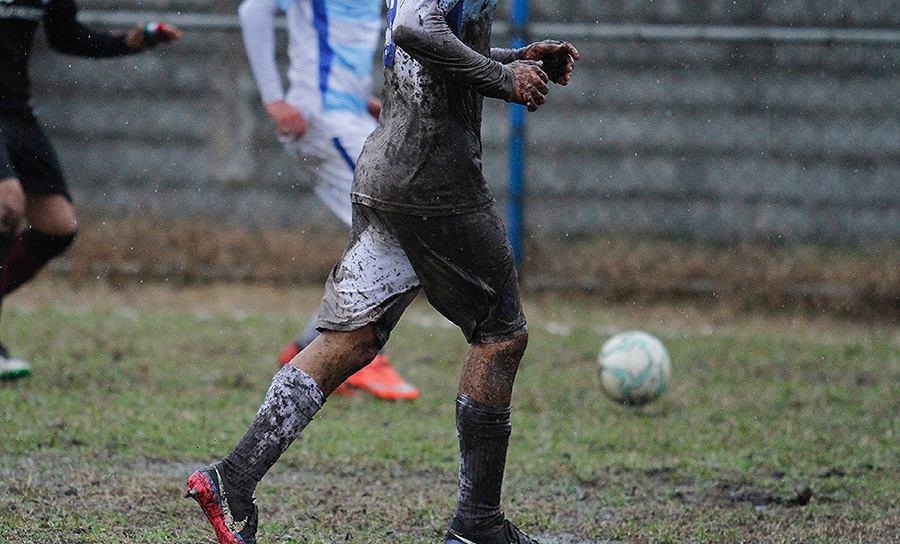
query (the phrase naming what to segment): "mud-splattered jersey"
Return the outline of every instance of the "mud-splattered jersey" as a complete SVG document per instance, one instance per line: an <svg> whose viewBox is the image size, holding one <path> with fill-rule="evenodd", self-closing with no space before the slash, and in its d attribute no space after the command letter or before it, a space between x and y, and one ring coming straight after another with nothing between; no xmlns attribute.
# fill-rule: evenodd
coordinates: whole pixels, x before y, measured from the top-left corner
<svg viewBox="0 0 900 544"><path fill-rule="evenodd" d="M388 25L384 57L385 72L384 103L379 126L368 139L359 160L352 195L354 202L389 211L422 215L446 215L464 213L490 205L494 201L482 175L481 142L482 100L484 96L508 99L512 92L512 71L491 57L490 33L497 0L388 0Z"/></svg>
<svg viewBox="0 0 900 544"><path fill-rule="evenodd" d="M49 44L57 51L86 57L101 57L125 55L133 52L126 45L122 33L99 32L93 31L78 23L76 19L77 8L73 0L0 0L0 109L26 110L30 108L31 89L28 73L29 59L31 55L34 35L41 20L43 20Z"/></svg>

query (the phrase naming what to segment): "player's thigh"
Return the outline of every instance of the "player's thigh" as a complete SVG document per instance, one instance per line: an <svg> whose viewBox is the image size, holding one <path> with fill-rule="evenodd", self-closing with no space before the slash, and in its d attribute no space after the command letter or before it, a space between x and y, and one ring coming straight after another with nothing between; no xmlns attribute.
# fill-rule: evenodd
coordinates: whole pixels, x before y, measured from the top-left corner
<svg viewBox="0 0 900 544"><path fill-rule="evenodd" d="M461 328L469 343L493 343L512 339L524 333L526 326L518 288L518 280L512 252L504 224L492 207L467 214L442 217L423 217L400 214L384 214L408 257L432 305L442 314Z"/></svg>
<svg viewBox="0 0 900 544"><path fill-rule="evenodd" d="M383 345L405 309L414 299L420 288L419 281L412 266L399 243L371 209L356 205L353 209L353 228L349 242L340 260L333 268L327 280L316 328L323 331L354 331L371 324L379 341Z"/></svg>
<svg viewBox="0 0 900 544"><path fill-rule="evenodd" d="M0 123L3 127L3 136L9 164L15 172L27 198L26 215L34 227L40 225L64 235L68 233L74 228L74 210L71 205L71 199L62 169L54 149L33 115L29 112L2 113Z"/></svg>
<svg viewBox="0 0 900 544"><path fill-rule="evenodd" d="M9 150L14 144L14 135L10 134L6 122L0 112L0 207L1 222L7 231L15 229L24 217L26 200L24 190L13 165Z"/></svg>

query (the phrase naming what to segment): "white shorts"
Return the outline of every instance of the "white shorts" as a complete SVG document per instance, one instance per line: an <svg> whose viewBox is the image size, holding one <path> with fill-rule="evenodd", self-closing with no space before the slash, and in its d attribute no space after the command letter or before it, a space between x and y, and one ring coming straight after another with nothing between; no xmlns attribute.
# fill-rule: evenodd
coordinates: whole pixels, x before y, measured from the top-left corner
<svg viewBox="0 0 900 544"><path fill-rule="evenodd" d="M314 190L319 197L342 222L350 227L352 219L352 208L350 198L356 163L366 139L376 127L376 122L369 114L356 114L347 112L317 114L307 117L308 131L304 136L296 140L283 136L278 137L287 152L297 159L301 175L314 178Z"/></svg>

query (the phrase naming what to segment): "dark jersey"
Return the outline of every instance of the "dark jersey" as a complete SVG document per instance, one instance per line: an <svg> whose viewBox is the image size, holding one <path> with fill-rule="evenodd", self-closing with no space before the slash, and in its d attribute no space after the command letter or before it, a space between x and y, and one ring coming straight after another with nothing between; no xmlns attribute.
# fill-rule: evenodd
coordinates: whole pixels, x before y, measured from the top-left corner
<svg viewBox="0 0 900 544"><path fill-rule="evenodd" d="M388 0L388 29L384 60L386 78L383 95L384 103L379 126L368 139L358 161L352 196L354 202L388 211L421 215L444 215L465 213L491 205L493 199L481 171L481 143L482 101L484 96L509 99L513 89L513 76L510 68L501 63L514 60L515 53L505 50L490 50L490 33L497 0Z"/></svg>
<svg viewBox="0 0 900 544"><path fill-rule="evenodd" d="M94 31L77 22L76 17L77 7L73 0L0 0L0 109L25 110L30 109L31 87L28 74L29 59L32 52L33 37L42 19L49 44L53 49L61 52L85 57L105 57L126 55L132 53L125 43L124 36L120 33Z"/></svg>

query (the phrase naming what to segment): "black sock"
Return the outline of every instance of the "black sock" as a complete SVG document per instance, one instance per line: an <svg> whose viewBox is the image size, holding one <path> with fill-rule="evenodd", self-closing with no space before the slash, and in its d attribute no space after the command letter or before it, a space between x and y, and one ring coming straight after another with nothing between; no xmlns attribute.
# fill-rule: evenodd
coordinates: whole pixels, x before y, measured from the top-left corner
<svg viewBox="0 0 900 544"><path fill-rule="evenodd" d="M265 474L308 424L325 402L325 397L311 376L291 365L285 365L275 376L264 400L249 429L234 449L222 462L224 483L230 507L238 520L249 513L255 488Z"/></svg>
<svg viewBox="0 0 900 544"><path fill-rule="evenodd" d="M14 232L7 231L2 231L0 234L0 264L4 261L16 237Z"/></svg>
<svg viewBox="0 0 900 544"><path fill-rule="evenodd" d="M9 252L15 239L15 232L0 232L0 278L2 278L5 273L6 259ZM0 344L0 355L5 357L8 355L5 351L5 347ZM0 289L0 305L2 305L3 297L4 293Z"/></svg>
<svg viewBox="0 0 900 544"><path fill-rule="evenodd" d="M72 243L76 235L75 233L61 235L49 234L30 228L13 238L0 263L0 296L8 294L33 278L39 270L55 257L63 253Z"/></svg>
<svg viewBox="0 0 900 544"><path fill-rule="evenodd" d="M451 527L455 530L474 535L499 526L505 519L500 506L503 478L508 444L511 431L509 407L494 407L482 404L460 393L457 399L456 419L460 445L459 488L457 508Z"/></svg>

